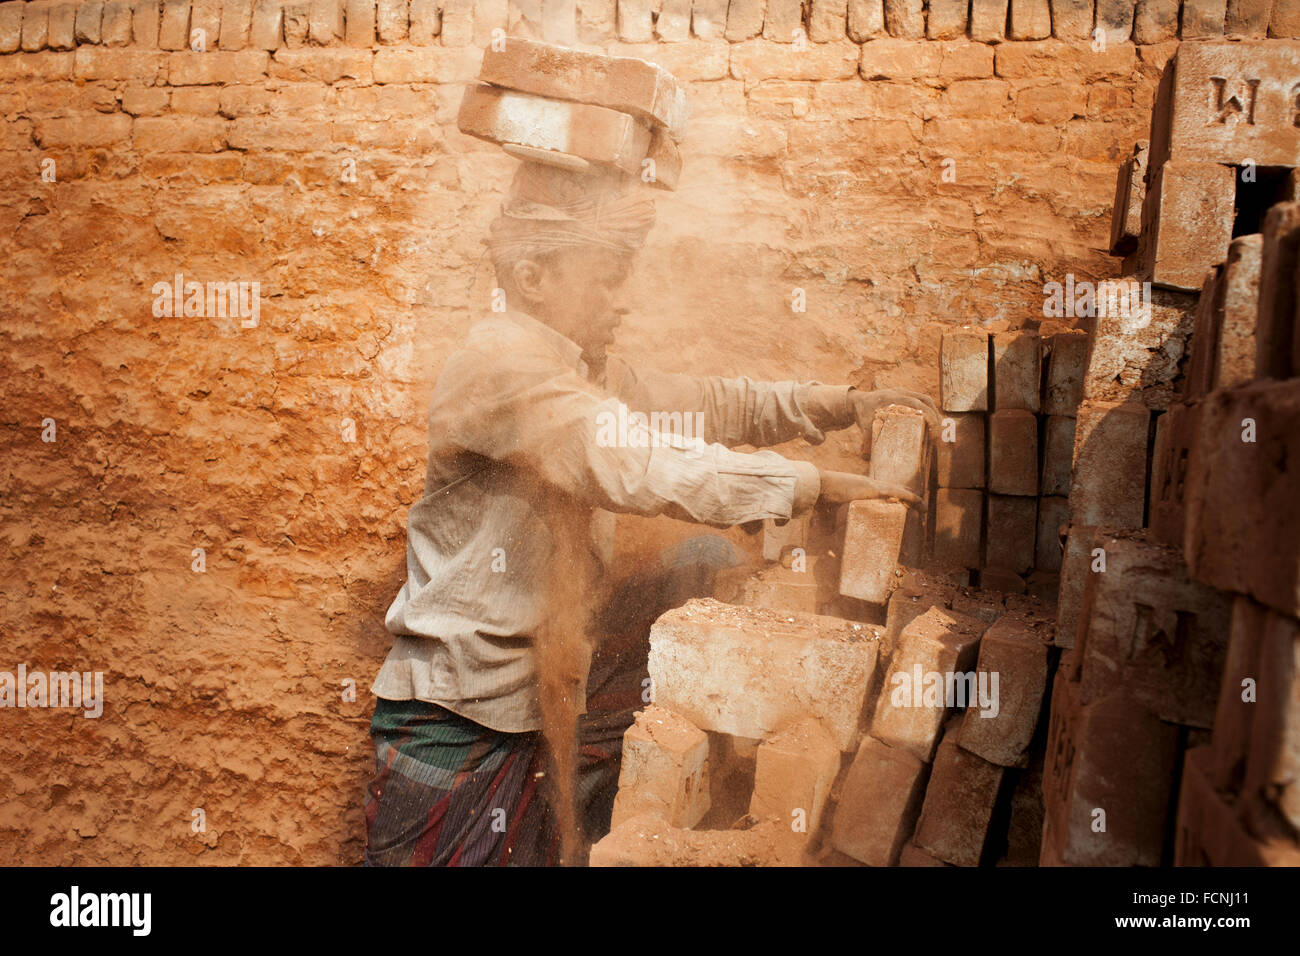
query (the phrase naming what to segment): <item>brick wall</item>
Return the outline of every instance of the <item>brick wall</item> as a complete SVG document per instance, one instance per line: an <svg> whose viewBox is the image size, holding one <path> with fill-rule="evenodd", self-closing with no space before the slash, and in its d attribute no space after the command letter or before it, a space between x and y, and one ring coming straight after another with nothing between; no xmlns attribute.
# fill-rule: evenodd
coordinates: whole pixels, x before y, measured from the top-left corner
<svg viewBox="0 0 1300 956"><path fill-rule="evenodd" d="M423 409L442 358L488 304L493 283L479 243L515 161L454 129L459 96L495 26L523 33L574 31L579 42L658 61L686 82L693 110L681 189L659 199L659 219L642 259L620 348L671 369L936 389L941 330L973 322L1016 326L1041 314L1044 281L1112 274L1106 252L1116 165L1146 133L1156 77L1178 41L1153 2L1107 33L1104 52L1080 35L1049 39L1051 3L972 3L965 21L932 0L928 25L908 3L797 4L666 0L568 5L431 0L278 4L250 1L34 3L0 3L0 374L3 670L103 670L108 702L97 721L58 710L0 710L0 863L356 863L361 856L361 797L370 766L368 685L389 645L382 616L402 579L405 511L423 487ZM260 282L258 324L232 317L155 315L156 286L180 274L186 282ZM794 453L841 468L854 461L856 434ZM793 289L806 291L807 312L791 312ZM195 29L204 30L204 52L186 49Z"/></svg>

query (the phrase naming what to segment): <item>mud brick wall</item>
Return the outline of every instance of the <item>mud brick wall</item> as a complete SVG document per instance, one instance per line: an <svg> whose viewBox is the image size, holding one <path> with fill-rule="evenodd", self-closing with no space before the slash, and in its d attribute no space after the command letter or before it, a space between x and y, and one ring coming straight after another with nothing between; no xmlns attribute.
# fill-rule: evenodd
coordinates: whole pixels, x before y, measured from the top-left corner
<svg viewBox="0 0 1300 956"><path fill-rule="evenodd" d="M686 82L693 112L680 191L664 200L634 286L620 349L671 369L937 389L938 347L943 328L1040 316L1044 281L1105 276L1115 166L1147 133L1155 82L1180 35L1300 31L1278 4L1271 22L1213 23L1192 3L1030 3L914 4L705 2L562 3L224 0L0 2L0 348L0 547L4 668L103 670L107 704L95 721L60 710L0 709L0 863L357 863L362 849L361 793L370 769L368 685L389 645L381 617L402 579L405 509L422 491L424 406L447 349L488 308L492 281L479 243L515 161L455 131L455 107L494 28L553 36L658 61ZM259 283L257 325L245 317L155 313L158 283ZM796 453L843 467L856 461L857 435ZM1099 19L1107 33L1104 53L1086 38ZM794 289L805 290L807 311L791 313Z"/></svg>

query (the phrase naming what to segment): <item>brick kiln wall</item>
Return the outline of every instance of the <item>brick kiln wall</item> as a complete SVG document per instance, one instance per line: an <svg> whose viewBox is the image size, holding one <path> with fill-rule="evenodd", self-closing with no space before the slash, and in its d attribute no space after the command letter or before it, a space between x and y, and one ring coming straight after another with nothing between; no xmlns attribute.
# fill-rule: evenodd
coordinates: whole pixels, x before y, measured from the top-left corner
<svg viewBox="0 0 1300 956"><path fill-rule="evenodd" d="M240 31L240 10L265 17L268 5L236 0L172 3L42 4L0 3L0 379L4 382L0 531L3 543L2 668L103 670L108 703L97 721L58 710L0 710L0 863L356 863L362 854L362 793L371 765L368 686L389 645L381 618L403 578L405 509L422 493L425 406L441 361L468 326L487 311L493 283L479 243L516 161L455 129L458 100L505 5L448 2L437 36L425 2L380 3L378 35L328 1L287 6L283 29L260 49ZM659 221L642 256L620 349L670 369L936 389L940 332L967 322L1040 318L1044 281L1115 274L1106 252L1117 164L1146 133L1156 78L1177 43L1088 42L839 38L798 48L764 39L618 43L612 2L581 4L580 40L659 62L686 82L692 110L681 190L659 196ZM190 281L260 281L260 324L210 317L154 317L152 286L180 274ZM851 465L858 436L842 434L818 449L792 449L823 464ZM181 51L186 24L210 24L208 52ZM806 290L807 312L791 313L794 288ZM206 572L192 571L193 548L206 549ZM194 809L205 811L206 831L191 828Z"/></svg>

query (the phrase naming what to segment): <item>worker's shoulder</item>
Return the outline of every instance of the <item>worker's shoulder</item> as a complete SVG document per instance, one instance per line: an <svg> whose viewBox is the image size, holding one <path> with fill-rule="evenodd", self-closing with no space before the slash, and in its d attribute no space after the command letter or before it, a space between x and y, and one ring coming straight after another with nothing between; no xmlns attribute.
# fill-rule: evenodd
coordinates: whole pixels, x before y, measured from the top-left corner
<svg viewBox="0 0 1300 956"><path fill-rule="evenodd" d="M461 356L495 365L557 363L563 361L555 344L547 339L557 337L554 333L549 336L531 324L523 324L504 315L495 315L477 322L471 327L458 351L466 354Z"/></svg>

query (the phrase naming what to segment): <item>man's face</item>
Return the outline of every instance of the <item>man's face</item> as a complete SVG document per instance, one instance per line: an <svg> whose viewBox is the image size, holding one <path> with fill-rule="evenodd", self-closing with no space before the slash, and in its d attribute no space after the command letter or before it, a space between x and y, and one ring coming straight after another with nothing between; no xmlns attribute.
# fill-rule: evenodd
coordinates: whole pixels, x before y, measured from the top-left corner
<svg viewBox="0 0 1300 956"><path fill-rule="evenodd" d="M631 271L633 255L593 246L579 246L563 249L550 256L541 264L535 279L535 316L568 337L583 349L583 358L594 371L604 367L607 346L614 340L615 331L627 309L623 305L622 292Z"/></svg>

